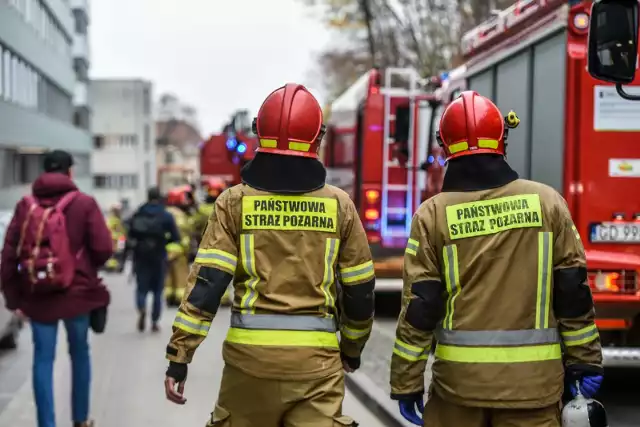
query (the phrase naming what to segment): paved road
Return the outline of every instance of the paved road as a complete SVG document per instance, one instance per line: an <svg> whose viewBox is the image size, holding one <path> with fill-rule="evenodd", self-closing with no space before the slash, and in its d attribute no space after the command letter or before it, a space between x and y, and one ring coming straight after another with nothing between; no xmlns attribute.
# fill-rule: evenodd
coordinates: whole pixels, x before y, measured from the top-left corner
<svg viewBox="0 0 640 427"><path fill-rule="evenodd" d="M93 361L94 365L93 376L92 416L96 419L99 427L176 426L187 427L203 427L216 399L222 364L220 353L222 340L228 324L228 310L222 310L215 320L208 338L199 350L191 367L186 389L187 404L182 407L167 402L164 397L163 382L166 365L164 354L174 313L166 313L163 320L163 331L158 334L146 333L142 335L135 330L135 314L133 308L133 287L127 284L123 276L107 276L113 299L107 332L101 336L94 336L92 340ZM32 427L36 425L29 375L31 360L30 331L27 326L21 335L19 350L0 355L0 427ZM58 424L62 426L70 425L69 386L70 373L65 338L61 332L55 373L56 383L56 404ZM384 426L357 399L347 392L343 411L357 420L364 427L380 427Z"/></svg>
<svg viewBox="0 0 640 427"><path fill-rule="evenodd" d="M636 427L640 426L640 372L637 370L629 370L611 369L606 371L605 376L605 382L598 398L602 401L607 409L609 417L609 422L612 427ZM376 320L375 328L376 334L374 339L391 343L395 340L396 319L389 317L381 317ZM384 381L388 380L388 370L383 372L386 377ZM375 369L379 372L379 367Z"/></svg>

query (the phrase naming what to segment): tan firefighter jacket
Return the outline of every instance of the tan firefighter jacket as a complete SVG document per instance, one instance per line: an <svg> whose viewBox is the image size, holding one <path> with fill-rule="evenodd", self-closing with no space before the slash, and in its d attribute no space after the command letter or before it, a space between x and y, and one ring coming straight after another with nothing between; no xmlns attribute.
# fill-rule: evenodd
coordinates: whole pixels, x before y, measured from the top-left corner
<svg viewBox="0 0 640 427"><path fill-rule="evenodd" d="M223 349L224 362L256 377L281 379L306 379L319 378L342 368L340 353L355 358L359 356L370 334L373 318L374 269L366 235L354 205L345 192L330 185L303 195L279 195L257 190L242 184L226 190L217 200L189 277L186 292L173 326L173 334L167 350L167 358L173 362L190 363L198 346L206 337L228 283L234 279L234 300L228 333ZM339 293L336 278L340 281L341 289Z"/></svg>
<svg viewBox="0 0 640 427"><path fill-rule="evenodd" d="M548 406L559 402L563 389L563 357L561 347L565 348L564 363L601 367L602 359L598 332L594 323L593 301L586 279L586 265L583 247L564 200L556 191L542 184L520 179L498 188L480 191L442 193L424 202L415 215L405 254L403 302L391 364L392 398L424 391L424 371L430 351L435 344L432 382L435 392L448 401L467 406L531 408Z"/></svg>
<svg viewBox="0 0 640 427"><path fill-rule="evenodd" d="M192 235L192 227L187 214L179 208L175 206L168 206L166 209L173 217L180 235L180 242L172 242L167 244L166 248L169 260L172 260L187 253L189 249Z"/></svg>

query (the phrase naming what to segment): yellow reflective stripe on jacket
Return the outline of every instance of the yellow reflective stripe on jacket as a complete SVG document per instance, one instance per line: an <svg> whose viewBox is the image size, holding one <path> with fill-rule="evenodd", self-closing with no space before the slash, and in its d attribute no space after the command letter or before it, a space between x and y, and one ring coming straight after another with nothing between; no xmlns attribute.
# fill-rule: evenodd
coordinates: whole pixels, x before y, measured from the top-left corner
<svg viewBox="0 0 640 427"><path fill-rule="evenodd" d="M416 240L409 238L406 246L405 253L407 253L416 257L419 246L419 242Z"/></svg>
<svg viewBox="0 0 640 427"><path fill-rule="evenodd" d="M551 278L553 268L552 264L553 256L553 233L549 232L538 232L538 257L537 280L537 291L536 314L535 327L538 329L545 329L549 327L551 289Z"/></svg>
<svg viewBox="0 0 640 427"><path fill-rule="evenodd" d="M184 250L183 246L178 243L172 242L173 243L168 243L165 247L166 251L173 254L183 254Z"/></svg>
<svg viewBox="0 0 640 427"><path fill-rule="evenodd" d="M595 324L591 325L576 331L562 332L561 334L564 344L568 347L576 346L585 344L595 340L599 337L599 332Z"/></svg>
<svg viewBox="0 0 640 427"><path fill-rule="evenodd" d="M561 347L559 343L542 345L511 347L461 347L439 344L436 346L435 355L438 359L446 361L462 363L522 363L561 359Z"/></svg>
<svg viewBox="0 0 640 427"><path fill-rule="evenodd" d="M177 328L192 334L204 336L207 336L211 323L206 321L202 321L196 318L189 316L182 312L178 312L172 325Z"/></svg>
<svg viewBox="0 0 640 427"><path fill-rule="evenodd" d="M332 313L332 309L335 305L335 299L331 292L331 288L334 282L335 274L334 267L339 250L340 240L333 238L329 238L326 240L324 260L324 274L321 288L325 298L326 313Z"/></svg>
<svg viewBox="0 0 640 427"><path fill-rule="evenodd" d="M413 345L408 344L404 342L399 339L396 339L394 344L393 353L406 360L413 362L420 360L427 360L429 355L429 347L425 348L421 348Z"/></svg>
<svg viewBox="0 0 640 427"><path fill-rule="evenodd" d="M243 313L254 312L253 306L258 297L258 293L256 287L260 280L257 271L255 263L254 238L253 234L244 234L240 236L242 264L245 272L249 277L245 282L246 290L241 300L240 304Z"/></svg>
<svg viewBox="0 0 640 427"><path fill-rule="evenodd" d="M443 247L443 253L445 280L448 293L448 298L446 304L446 311L442 326L446 329L453 329L453 317L455 306L455 300L460 293L459 272L457 246L455 245L451 245Z"/></svg>
<svg viewBox="0 0 640 427"><path fill-rule="evenodd" d="M343 284L349 284L370 279L374 277L374 268L373 261L370 260L364 263L357 265L353 267L343 268L340 269L340 279Z"/></svg>
<svg viewBox="0 0 640 427"><path fill-rule="evenodd" d="M206 249L200 248L196 255L195 262L202 265L209 266L216 266L221 267L228 271L233 273L235 271L237 263L237 257L234 255L228 252L216 249Z"/></svg>
<svg viewBox="0 0 640 427"><path fill-rule="evenodd" d="M369 329L354 329L343 325L340 330L342 338L343 337L345 337L351 340L357 340L365 336L369 333Z"/></svg>
<svg viewBox="0 0 640 427"><path fill-rule="evenodd" d="M579 240L580 242L581 238L580 235L575 225L572 225L571 227L577 240Z"/></svg>
<svg viewBox="0 0 640 427"><path fill-rule="evenodd" d="M227 334L226 341L231 343L240 344L262 346L287 347L324 347L338 349L339 345L338 337L335 333L310 331L272 330L255 330L234 328L230 328Z"/></svg>

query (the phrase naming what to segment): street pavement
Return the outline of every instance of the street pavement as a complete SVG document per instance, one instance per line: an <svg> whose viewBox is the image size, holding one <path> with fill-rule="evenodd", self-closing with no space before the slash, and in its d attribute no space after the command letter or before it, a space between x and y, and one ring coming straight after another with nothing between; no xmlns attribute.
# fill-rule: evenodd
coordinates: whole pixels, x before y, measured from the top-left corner
<svg viewBox="0 0 640 427"><path fill-rule="evenodd" d="M141 334L135 330L136 317L133 294L134 288L123 275L110 275L105 278L113 294L107 330L103 335L92 336L93 373L92 415L98 427L173 426L190 427L204 427L216 400L222 367L221 346L227 328L229 315L228 309L221 309L212 326L209 336L199 349L190 368L185 390L188 401L183 407L165 401L163 383L167 363L164 356L175 311L165 312L162 323L162 331L157 334L148 333ZM21 335L18 350L0 354L0 427L36 427L30 377L31 354L30 330L27 324ZM55 371L56 409L58 426L70 426L70 369L65 336L61 327ZM357 420L362 427L384 427L383 423L347 390L343 412ZM250 405L260 402L246 402Z"/></svg>
<svg viewBox="0 0 640 427"><path fill-rule="evenodd" d="M606 407L609 417L609 425L613 427L640 427L640 371L625 369L610 369L605 371L605 380L598 398ZM387 316L377 318L374 327L374 332L363 356L363 365L361 371L366 374L387 396L389 392L389 364L393 343L395 339L396 318L389 316L388 310L384 310ZM428 382L431 376L428 371L426 377Z"/></svg>

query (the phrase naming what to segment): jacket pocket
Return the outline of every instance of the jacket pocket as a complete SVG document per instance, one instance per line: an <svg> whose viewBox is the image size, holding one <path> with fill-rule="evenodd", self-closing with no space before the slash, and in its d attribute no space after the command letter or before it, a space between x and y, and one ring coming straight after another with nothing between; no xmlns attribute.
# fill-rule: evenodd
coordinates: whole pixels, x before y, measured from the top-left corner
<svg viewBox="0 0 640 427"><path fill-rule="evenodd" d="M209 422L207 423L207 427L231 427L231 415L227 410L216 404L215 408L211 415Z"/></svg>
<svg viewBox="0 0 640 427"><path fill-rule="evenodd" d="M350 417L343 415L339 416L334 417L334 427L357 427L360 425L356 422Z"/></svg>

